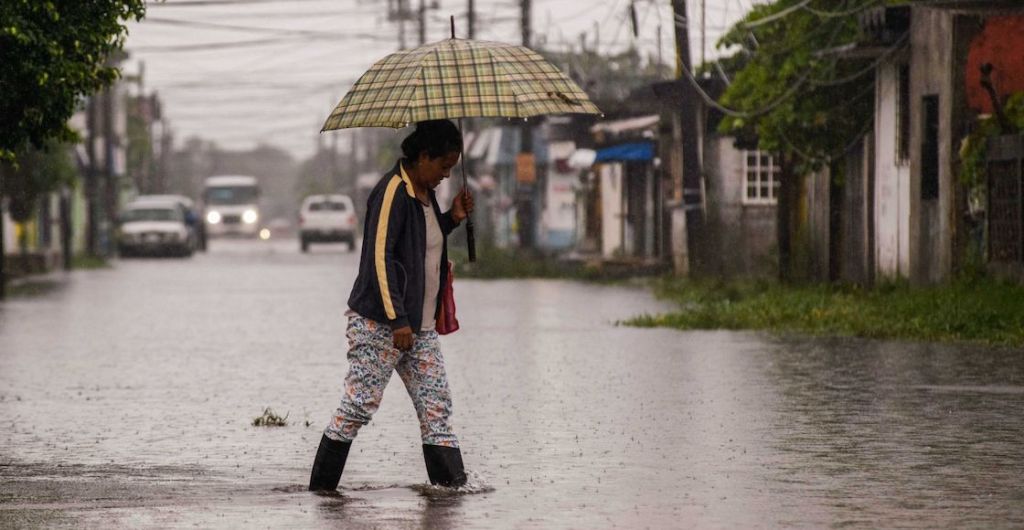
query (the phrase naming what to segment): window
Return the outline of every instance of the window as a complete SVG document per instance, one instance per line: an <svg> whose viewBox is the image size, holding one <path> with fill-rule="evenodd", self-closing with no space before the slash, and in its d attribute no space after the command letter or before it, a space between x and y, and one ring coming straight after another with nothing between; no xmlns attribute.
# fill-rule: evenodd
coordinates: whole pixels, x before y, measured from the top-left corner
<svg viewBox="0 0 1024 530"><path fill-rule="evenodd" d="M344 212L348 209L345 204L340 202L325 201L321 202L314 202L309 204L308 209L311 211L329 211Z"/></svg>
<svg viewBox="0 0 1024 530"><path fill-rule="evenodd" d="M900 65L898 72L897 115L897 126L896 133L897 137L896 146L897 149L896 156L897 163L905 164L909 162L910 138L910 74L909 65Z"/></svg>
<svg viewBox="0 0 1024 530"><path fill-rule="evenodd" d="M778 190L780 168L776 163L773 156L761 151L743 151L743 166L745 190L743 202L747 204L775 204Z"/></svg>

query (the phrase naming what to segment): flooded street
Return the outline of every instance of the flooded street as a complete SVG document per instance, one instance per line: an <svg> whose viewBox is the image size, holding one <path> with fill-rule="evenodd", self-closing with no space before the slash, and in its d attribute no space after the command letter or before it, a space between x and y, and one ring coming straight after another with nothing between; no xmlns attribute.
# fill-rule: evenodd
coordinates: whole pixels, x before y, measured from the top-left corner
<svg viewBox="0 0 1024 530"><path fill-rule="evenodd" d="M613 325L618 319L670 309L641 289L555 281L455 281L461 331L441 339L454 399L454 423L476 493L453 496L418 487L427 482L415 413L399 378L393 377L379 412L354 442L338 496L317 496L304 491L320 435L337 404L346 370L343 311L359 257L342 246L322 246L300 255L297 242L212 241L211 252L189 259L120 260L113 269L75 272L38 296L13 298L0 307L0 526L396 528L542 528L959 527L1020 528L1024 521L1024 351L835 339L776 338L750 333L634 329ZM252 427L252 421L268 407L289 418L287 427Z"/></svg>

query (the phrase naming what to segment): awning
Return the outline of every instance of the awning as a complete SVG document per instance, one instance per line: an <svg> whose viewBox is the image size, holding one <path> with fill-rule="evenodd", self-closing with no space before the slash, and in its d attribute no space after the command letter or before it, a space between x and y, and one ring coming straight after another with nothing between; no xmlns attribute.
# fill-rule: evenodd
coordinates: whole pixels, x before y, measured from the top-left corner
<svg viewBox="0 0 1024 530"><path fill-rule="evenodd" d="M591 133L604 132L615 134L620 134L626 132L655 128L660 120L658 114L611 121L603 121L593 125L590 129Z"/></svg>
<svg viewBox="0 0 1024 530"><path fill-rule="evenodd" d="M651 161L654 157L654 144L651 142L636 142L634 143L627 143L601 149L597 151L595 161L596 162L631 161Z"/></svg>

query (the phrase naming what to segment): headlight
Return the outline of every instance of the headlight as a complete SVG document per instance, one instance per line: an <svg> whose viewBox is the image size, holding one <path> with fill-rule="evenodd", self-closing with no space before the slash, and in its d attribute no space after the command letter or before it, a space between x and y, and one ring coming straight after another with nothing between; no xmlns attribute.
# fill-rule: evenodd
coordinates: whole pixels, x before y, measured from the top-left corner
<svg viewBox="0 0 1024 530"><path fill-rule="evenodd" d="M258 216L256 211L251 209L245 211L242 216L243 222L247 224L253 224L258 220Z"/></svg>
<svg viewBox="0 0 1024 530"><path fill-rule="evenodd" d="M206 219L209 224L218 224L222 220L221 215L215 211L211 211L207 213Z"/></svg>

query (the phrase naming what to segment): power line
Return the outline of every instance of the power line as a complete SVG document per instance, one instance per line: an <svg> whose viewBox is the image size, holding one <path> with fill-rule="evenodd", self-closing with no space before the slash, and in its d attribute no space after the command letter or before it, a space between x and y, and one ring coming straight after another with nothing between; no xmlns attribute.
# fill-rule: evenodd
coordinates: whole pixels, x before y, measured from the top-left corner
<svg viewBox="0 0 1024 530"><path fill-rule="evenodd" d="M901 49L909 37L909 32L905 32L897 41L894 45L887 49L875 60L870 64L861 70L845 77L838 79L826 81L811 80L812 86L826 87L842 85L853 81L875 70L881 63L898 50Z"/></svg>
<svg viewBox="0 0 1024 530"><path fill-rule="evenodd" d="M178 26L259 33L265 33L289 36L304 36L334 39L356 38L381 39L380 34L368 33L339 32L335 33L311 30L299 29L272 28L264 27L246 26L170 18L160 17L148 17L144 19L144 23L151 23Z"/></svg>
<svg viewBox="0 0 1024 530"><path fill-rule="evenodd" d="M770 112L797 94L798 92L809 79L813 70L809 65L804 67L804 71L790 86L784 93L774 100L758 109L747 111L740 111L726 107L706 93L699 84L692 71L686 68L680 67L684 75L701 98L710 106L729 116L744 119L754 118ZM842 26L835 26L829 39L829 45L836 37Z"/></svg>
<svg viewBox="0 0 1024 530"><path fill-rule="evenodd" d="M799 10L809 4L812 0L802 0L801 2L788 8L782 10L771 15L766 16L750 22L742 22L742 25L747 28L752 28L767 24L779 19L783 18Z"/></svg>
<svg viewBox="0 0 1024 530"><path fill-rule="evenodd" d="M280 37L282 38L263 39L259 39L240 41L209 43L178 45L157 45L125 46L130 51L150 53L209 51L237 48L246 48L251 47L273 45L285 42L291 42L302 37Z"/></svg>
<svg viewBox="0 0 1024 530"><path fill-rule="evenodd" d="M822 18L836 18L847 17L858 13L872 6L882 3L882 0L869 0L864 4L848 10L842 11L832 11L822 10L806 6L804 9Z"/></svg>
<svg viewBox="0 0 1024 530"><path fill-rule="evenodd" d="M215 6L236 5L240 6L256 4L297 4L311 2L317 2L323 0L177 0L173 1L167 0L165 1L147 1L146 4L147 9L155 7L183 7L206 6L217 5Z"/></svg>

